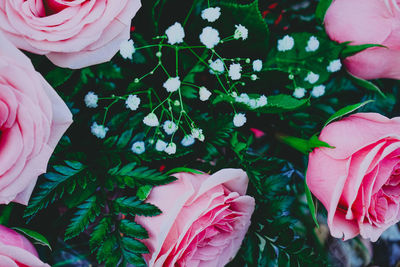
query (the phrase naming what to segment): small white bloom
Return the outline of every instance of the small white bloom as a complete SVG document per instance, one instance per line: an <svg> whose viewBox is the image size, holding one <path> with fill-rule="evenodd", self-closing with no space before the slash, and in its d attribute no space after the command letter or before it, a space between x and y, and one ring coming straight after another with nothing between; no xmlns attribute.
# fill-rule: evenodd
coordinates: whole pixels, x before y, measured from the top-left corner
<svg viewBox="0 0 400 267"><path fill-rule="evenodd" d="M238 113L234 115L233 122L234 126L239 127L243 126L246 122L247 120L245 114L241 113Z"/></svg>
<svg viewBox="0 0 400 267"><path fill-rule="evenodd" d="M177 131L178 130L178 126L172 121L168 120L164 122L163 127L164 131L169 135L170 135Z"/></svg>
<svg viewBox="0 0 400 267"><path fill-rule="evenodd" d="M179 77L170 77L163 85L163 86L167 91L168 92L173 92L177 91L180 87L181 86L181 82Z"/></svg>
<svg viewBox="0 0 400 267"><path fill-rule="evenodd" d="M189 135L185 135L181 142L182 145L186 147L193 145L195 142L195 138L194 140L193 136Z"/></svg>
<svg viewBox="0 0 400 267"><path fill-rule="evenodd" d="M291 50L294 46L294 40L291 36L287 35L285 35L282 39L278 40L278 45L277 47L278 51L284 52L287 51Z"/></svg>
<svg viewBox="0 0 400 267"><path fill-rule="evenodd" d="M256 72L260 72L262 69L263 64L261 60L259 59L255 60L253 62L253 70Z"/></svg>
<svg viewBox="0 0 400 267"><path fill-rule="evenodd" d="M238 63L234 63L229 66L229 75L232 80L239 80L241 78L241 74L242 68L240 64Z"/></svg>
<svg viewBox="0 0 400 267"><path fill-rule="evenodd" d="M159 126L159 122L157 117L156 114L152 113L149 113L145 118L144 116L143 123L148 126L153 127Z"/></svg>
<svg viewBox="0 0 400 267"><path fill-rule="evenodd" d="M317 85L319 86L315 86L311 92L311 94L312 96L317 98L325 94L325 88L327 88L323 85Z"/></svg>
<svg viewBox="0 0 400 267"><path fill-rule="evenodd" d="M167 143L160 139L157 142L155 147L157 151L161 152L165 150L167 146Z"/></svg>
<svg viewBox="0 0 400 267"><path fill-rule="evenodd" d="M98 95L97 95L93 92L88 92L86 96L84 97L84 101L87 107L91 108L95 108L98 107Z"/></svg>
<svg viewBox="0 0 400 267"><path fill-rule="evenodd" d="M121 56L125 59L132 59L134 54L136 50L135 49L133 40L130 39L130 40L123 41L120 45L120 49L119 51Z"/></svg>
<svg viewBox="0 0 400 267"><path fill-rule="evenodd" d="M170 143L169 143L164 151L168 154L171 155L176 153L176 144L172 142Z"/></svg>
<svg viewBox="0 0 400 267"><path fill-rule="evenodd" d="M209 49L210 49L216 46L220 41L219 32L215 29L211 27L207 26L209 27L205 27L199 37L200 37L201 44L202 43Z"/></svg>
<svg viewBox="0 0 400 267"><path fill-rule="evenodd" d="M103 125L99 125L95 122L94 122L91 127L91 133L96 136L96 137L100 139L104 139L109 128L108 128Z"/></svg>
<svg viewBox="0 0 400 267"><path fill-rule="evenodd" d="M181 24L177 22L176 23L169 27L165 32L165 35L166 33L168 39L168 43L172 45L180 43L183 43L183 38L185 37L185 33L183 28Z"/></svg>
<svg viewBox="0 0 400 267"><path fill-rule="evenodd" d="M125 102L127 108L133 110L131 111L137 110L139 106L141 101L139 97L136 95L129 95Z"/></svg>
<svg viewBox="0 0 400 267"><path fill-rule="evenodd" d="M268 104L268 100L266 96L265 95L261 95L256 101L256 106L257 108L266 106Z"/></svg>
<svg viewBox="0 0 400 267"><path fill-rule="evenodd" d="M250 99L248 95L245 93L241 93L240 96L233 96L235 97L235 101L239 103L249 104Z"/></svg>
<svg viewBox="0 0 400 267"><path fill-rule="evenodd" d="M309 82L311 84L312 84L316 83L319 79L319 75L312 72L309 72L305 79L303 80Z"/></svg>
<svg viewBox="0 0 400 267"><path fill-rule="evenodd" d="M133 144L131 148L132 152L139 155L145 152L145 143L142 141L138 141L134 143Z"/></svg>
<svg viewBox="0 0 400 267"><path fill-rule="evenodd" d="M200 100L203 101L207 101L210 97L212 93L205 87L203 86L204 87L200 87L199 92Z"/></svg>
<svg viewBox="0 0 400 267"><path fill-rule="evenodd" d="M212 74L216 74L214 73L218 74L223 73L225 69L224 68L224 64L222 60L221 59L217 59L217 60L211 62L210 65L210 73Z"/></svg>
<svg viewBox="0 0 400 267"><path fill-rule="evenodd" d="M192 137L199 140L200 141L204 141L205 137L203 133L203 130L199 128L193 128L191 131L191 133Z"/></svg>
<svg viewBox="0 0 400 267"><path fill-rule="evenodd" d="M258 79L258 76L256 74L252 74L251 76L251 80L254 81Z"/></svg>
<svg viewBox="0 0 400 267"><path fill-rule="evenodd" d="M252 109L256 109L257 108L257 104L256 99L250 99L248 103L248 106L252 108Z"/></svg>
<svg viewBox="0 0 400 267"><path fill-rule="evenodd" d="M331 61L328 67L327 68L328 71L331 72L336 72L340 70L342 66L340 59L336 59L336 60Z"/></svg>
<svg viewBox="0 0 400 267"><path fill-rule="evenodd" d="M248 29L240 24L239 25L235 25L236 29L234 33L234 39L238 39L242 38L242 40L244 40L248 38Z"/></svg>
<svg viewBox="0 0 400 267"><path fill-rule="evenodd" d="M299 99L304 97L306 93L306 90L303 88L296 88L293 93L293 96Z"/></svg>
<svg viewBox="0 0 400 267"><path fill-rule="evenodd" d="M320 43L316 37L315 36L311 36L309 40L308 41L307 45L305 49L308 52L313 52L317 50L318 50Z"/></svg>
<svg viewBox="0 0 400 267"><path fill-rule="evenodd" d="M206 20L210 22L214 22L219 18L221 14L220 9L220 7L210 7L208 8L203 10L201 15L202 19Z"/></svg>

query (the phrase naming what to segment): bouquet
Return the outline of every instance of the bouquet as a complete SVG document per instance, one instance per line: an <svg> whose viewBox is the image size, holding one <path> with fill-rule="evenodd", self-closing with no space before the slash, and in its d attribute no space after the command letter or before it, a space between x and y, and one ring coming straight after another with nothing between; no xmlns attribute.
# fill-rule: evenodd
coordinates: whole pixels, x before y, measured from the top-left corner
<svg viewBox="0 0 400 267"><path fill-rule="evenodd" d="M397 81L400 77L399 19L400 9L398 0L286 0L282 1L256 0L146 0L2 0L0 7L0 266L172 266L365 266L369 264L394 266L400 259L394 250L400 240L400 233L396 225L400 220L400 94Z"/></svg>

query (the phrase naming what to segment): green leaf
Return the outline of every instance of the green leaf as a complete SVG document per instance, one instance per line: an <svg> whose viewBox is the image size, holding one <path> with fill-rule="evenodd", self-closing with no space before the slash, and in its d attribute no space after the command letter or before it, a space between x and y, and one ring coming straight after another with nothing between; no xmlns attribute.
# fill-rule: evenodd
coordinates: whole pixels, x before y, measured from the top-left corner
<svg viewBox="0 0 400 267"><path fill-rule="evenodd" d="M52 86L53 87L57 87L63 84L73 75L74 71L74 70L69 69L59 68L56 67L46 75L46 79Z"/></svg>
<svg viewBox="0 0 400 267"><path fill-rule="evenodd" d="M155 206L149 203L145 203L141 201L136 197L122 197L114 200L114 207L116 211L117 212L128 213L132 215L147 216L155 216L161 214L161 210Z"/></svg>
<svg viewBox="0 0 400 267"><path fill-rule="evenodd" d="M71 223L66 230L65 235L65 240L70 239L78 235L84 231L89 225L89 224L93 222L100 213L101 209L101 205L98 202L96 196L92 196L86 201L78 207L78 211L75 214L71 221Z"/></svg>
<svg viewBox="0 0 400 267"><path fill-rule="evenodd" d="M308 206L312 217L316 226L319 228L319 226L316 215L316 208L314 203L313 200L311 192L308 186L305 177L304 182L305 192Z"/></svg>
<svg viewBox="0 0 400 267"><path fill-rule="evenodd" d="M146 239L148 238L148 234L145 228L144 228L140 225L134 222L124 219L125 220L121 220L120 224L120 228L119 226L121 232L126 235L129 236L140 239Z"/></svg>
<svg viewBox="0 0 400 267"><path fill-rule="evenodd" d="M38 191L31 199L28 206L25 210L24 217L28 217L34 215L40 210L47 207L49 204L62 197L67 187L74 183L74 178L78 178L81 176L89 176L85 173L87 167L81 163L76 161L66 161L66 164L70 167L58 165L54 167L61 172L50 172L44 175L47 180L38 186Z"/></svg>
<svg viewBox="0 0 400 267"><path fill-rule="evenodd" d="M314 148L320 147L335 148L324 142L318 139L317 135L312 136L309 140L304 139L291 136L280 135L276 136L284 143L306 155L311 152Z"/></svg>
<svg viewBox="0 0 400 267"><path fill-rule="evenodd" d="M344 58L349 57L363 51L363 50L374 47L386 47L386 46L378 44L371 44L353 45L349 45L349 43L344 43L345 47L342 51L340 56Z"/></svg>
<svg viewBox="0 0 400 267"><path fill-rule="evenodd" d="M202 172L191 168L185 167L179 167L172 169L167 172L166 174L169 175L181 172L191 173L198 174L205 174Z"/></svg>
<svg viewBox="0 0 400 267"><path fill-rule="evenodd" d="M350 105L346 107L341 109L335 113L328 119L324 125L325 128L329 123L330 123L333 121L338 119L348 114L353 112L369 103L374 102L374 100L369 100L364 102L352 105Z"/></svg>
<svg viewBox="0 0 400 267"><path fill-rule="evenodd" d="M108 234L111 230L111 220L109 217L105 217L101 219L101 220L98 224L94 229L90 237L90 241L89 244L92 251L96 248L100 246L100 245L106 238Z"/></svg>
<svg viewBox="0 0 400 267"><path fill-rule="evenodd" d="M122 244L124 248L132 252L136 253L145 254L149 253L149 251L147 247L141 242L132 238L128 237L123 237L122 240Z"/></svg>
<svg viewBox="0 0 400 267"><path fill-rule="evenodd" d="M41 234L31 230L24 228L16 227L11 228L22 233L26 236L33 240L33 243L36 244L44 246L47 246L51 251L51 247L49 241L42 235Z"/></svg>
<svg viewBox="0 0 400 267"><path fill-rule="evenodd" d="M146 264L142 257L141 256L126 250L123 250L123 255L124 257L127 261L135 266L146 266Z"/></svg>
<svg viewBox="0 0 400 267"><path fill-rule="evenodd" d="M384 93L381 91L379 87L378 87L374 84L373 83L363 79L355 76L348 72L350 79L351 80L357 85L361 87L371 91L377 93L383 97L386 97Z"/></svg>
<svg viewBox="0 0 400 267"><path fill-rule="evenodd" d="M309 100L307 99L297 99L289 95L280 94L280 95L269 96L268 99L268 105L257 110L258 111L262 113L279 113L291 111L304 107L309 105Z"/></svg>
<svg viewBox="0 0 400 267"><path fill-rule="evenodd" d="M97 260L101 263L108 260L115 252L116 251L114 251L117 245L117 240L115 236L116 235L108 235L105 241L101 243L99 248L97 252Z"/></svg>
<svg viewBox="0 0 400 267"><path fill-rule="evenodd" d="M324 21L325 15L333 0L320 0L315 13L317 20L321 23L325 22Z"/></svg>
<svg viewBox="0 0 400 267"><path fill-rule="evenodd" d="M139 199L143 201L147 199L153 187L154 186L148 185L143 185L138 188L137 194L136 194Z"/></svg>
<svg viewBox="0 0 400 267"><path fill-rule="evenodd" d="M120 79L124 78L121 72L121 71L120 67L110 62L106 62L95 67L99 78L101 79L105 78L106 79Z"/></svg>

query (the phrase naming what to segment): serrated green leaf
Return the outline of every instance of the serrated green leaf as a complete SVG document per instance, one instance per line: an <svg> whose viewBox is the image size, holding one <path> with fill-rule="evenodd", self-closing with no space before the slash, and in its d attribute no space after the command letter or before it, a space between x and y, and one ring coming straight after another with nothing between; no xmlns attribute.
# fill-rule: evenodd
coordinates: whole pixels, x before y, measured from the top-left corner
<svg viewBox="0 0 400 267"><path fill-rule="evenodd" d="M148 185L142 185L144 186L140 186L137 191L137 194L136 194L139 199L143 201L147 199L153 187L154 186Z"/></svg>
<svg viewBox="0 0 400 267"><path fill-rule="evenodd" d="M161 214L161 211L155 206L149 203L145 203L141 201L136 197L122 197L114 200L114 207L117 212L128 213L132 215L147 216L155 216Z"/></svg>
<svg viewBox="0 0 400 267"><path fill-rule="evenodd" d="M144 260L141 256L126 250L123 250L123 255L126 260L127 261L135 266L141 267L142 266L146 266L146 264Z"/></svg>
<svg viewBox="0 0 400 267"><path fill-rule="evenodd" d="M329 123L353 112L369 103L374 102L373 100L369 100L364 102L352 105L350 105L341 109L335 113L328 119L324 125L325 128Z"/></svg>
<svg viewBox="0 0 400 267"><path fill-rule="evenodd" d="M26 236L33 240L33 243L38 245L47 246L51 251L52 249L48 240L41 234L29 229L17 227L13 227L12 229L13 229L20 232Z"/></svg>
<svg viewBox="0 0 400 267"><path fill-rule="evenodd" d="M92 251L96 248L100 246L101 244L106 238L111 229L111 219L108 217L103 217L94 229L90 237L90 241L89 244Z"/></svg>
<svg viewBox="0 0 400 267"><path fill-rule="evenodd" d="M132 238L128 237L123 237L122 240L122 244L124 248L125 249L135 253L145 254L149 253L149 251L147 247L141 242Z"/></svg>
<svg viewBox="0 0 400 267"><path fill-rule="evenodd" d="M84 231L95 219L100 213L101 209L101 205L97 202L97 197L94 195L82 204L77 207L78 209L71 221L71 224L67 228L65 234L65 240L71 239L71 238L75 237Z"/></svg>
<svg viewBox="0 0 400 267"><path fill-rule="evenodd" d="M129 236L140 239L146 239L148 238L148 234L145 228L138 224L132 221L130 221L126 219L122 220L121 220L120 224L120 228L119 226L121 232L126 235Z"/></svg>

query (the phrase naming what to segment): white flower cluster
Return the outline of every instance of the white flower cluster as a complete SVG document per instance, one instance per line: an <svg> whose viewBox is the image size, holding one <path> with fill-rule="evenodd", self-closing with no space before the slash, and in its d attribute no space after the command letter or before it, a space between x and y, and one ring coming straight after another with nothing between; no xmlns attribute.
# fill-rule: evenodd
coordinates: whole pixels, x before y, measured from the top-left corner
<svg viewBox="0 0 400 267"><path fill-rule="evenodd" d="M94 92L90 91L84 98L85 105L90 108L94 108L98 107L98 94L97 96Z"/></svg>
<svg viewBox="0 0 400 267"><path fill-rule="evenodd" d="M319 75L314 73L315 72L310 71L307 75L305 79L303 80L305 81L311 83L309 84L314 84L318 81L320 76Z"/></svg>
<svg viewBox="0 0 400 267"><path fill-rule="evenodd" d="M304 97L306 93L306 89L304 88L296 88L293 93L293 95L294 97L299 99Z"/></svg>
<svg viewBox="0 0 400 267"><path fill-rule="evenodd" d="M294 46L294 41L293 37L289 36L290 35L285 35L282 39L278 40L278 44L277 47L278 51L283 52L291 50Z"/></svg>
<svg viewBox="0 0 400 267"><path fill-rule="evenodd" d="M181 24L177 22L176 23L169 27L165 32L166 36L167 34L168 43L172 45L173 45L185 42L184 41L185 33L183 28Z"/></svg>
<svg viewBox="0 0 400 267"><path fill-rule="evenodd" d="M159 121L157 115L154 113L149 113L148 115L144 117L143 122L146 125L150 127L155 127L159 126Z"/></svg>
<svg viewBox="0 0 400 267"><path fill-rule="evenodd" d="M238 114L235 114L233 119L233 123L235 127L240 127L244 125L246 123L247 119L245 115L246 114L240 113L236 113Z"/></svg>
<svg viewBox="0 0 400 267"><path fill-rule="evenodd" d="M208 8L203 10L201 14L202 19L206 20L209 22L215 22L219 18L221 14L220 7L210 7Z"/></svg>
<svg viewBox="0 0 400 267"><path fill-rule="evenodd" d="M164 131L169 135L171 135L177 131L178 130L178 126L172 121L168 120L164 122L163 127Z"/></svg>
<svg viewBox="0 0 400 267"><path fill-rule="evenodd" d="M229 66L229 77L233 80L239 80L241 77L242 66L238 63L234 63Z"/></svg>
<svg viewBox="0 0 400 267"><path fill-rule="evenodd" d="M206 27L205 27L199 37L202 44L203 44L209 49L211 49L215 47L220 41L219 33L218 30L215 29L209 26L208 26Z"/></svg>
<svg viewBox="0 0 400 267"><path fill-rule="evenodd" d="M327 71L330 72L336 72L340 70L342 66L340 59L335 60L331 61L327 68Z"/></svg>
<svg viewBox="0 0 400 267"><path fill-rule="evenodd" d="M220 74L224 72L225 70L223 61L220 59L216 59L215 61L211 61L209 67L210 65L210 73L213 74Z"/></svg>
<svg viewBox="0 0 400 267"><path fill-rule="evenodd" d="M104 139L106 135L106 134L109 130L109 128L108 128L103 125L99 125L95 122L94 122L91 127L91 131L93 135L100 139Z"/></svg>
<svg viewBox="0 0 400 267"><path fill-rule="evenodd" d="M318 39L314 36L313 37L312 35L308 41L307 45L305 49L308 52L316 52L314 51L318 50L320 43Z"/></svg>
<svg viewBox="0 0 400 267"><path fill-rule="evenodd" d="M316 98L323 96L325 93L325 88L327 88L323 85L319 85L314 87L313 88L311 92L311 95Z"/></svg>
<svg viewBox="0 0 400 267"><path fill-rule="evenodd" d="M242 38L240 39L245 40L248 38L248 29L240 24L239 25L235 25L236 29L234 33L234 39L238 39Z"/></svg>
<svg viewBox="0 0 400 267"><path fill-rule="evenodd" d="M263 65L262 60L258 59L256 60L254 60L252 64L253 70L253 71L258 72L260 72L262 69Z"/></svg>
<svg viewBox="0 0 400 267"><path fill-rule="evenodd" d="M144 153L145 151L145 143L142 141L138 141L134 143L133 144L131 148L132 152L139 155Z"/></svg>
<svg viewBox="0 0 400 267"><path fill-rule="evenodd" d="M139 106L141 101L139 97L136 95L129 95L125 102L127 108L133 111L137 110Z"/></svg>
<svg viewBox="0 0 400 267"><path fill-rule="evenodd" d="M246 105L253 109L255 109L263 107L267 105L268 104L268 100L266 96L265 95L261 95L259 98L250 98L247 93L243 93L239 95L241 96L234 96L234 98L237 103L241 103Z"/></svg>
<svg viewBox="0 0 400 267"><path fill-rule="evenodd" d="M123 41L120 45L120 49L119 51L121 56L125 59L130 59L132 60L134 52L135 54L135 49L133 40L130 39L130 40Z"/></svg>
<svg viewBox="0 0 400 267"><path fill-rule="evenodd" d="M199 97L201 101L207 101L210 97L212 94L205 86L199 88Z"/></svg>
<svg viewBox="0 0 400 267"><path fill-rule="evenodd" d="M173 92L177 91L180 87L181 86L181 82L179 77L170 77L163 85L163 86L167 91L168 92Z"/></svg>
<svg viewBox="0 0 400 267"><path fill-rule="evenodd" d="M195 139L197 139L202 142L203 141L205 140L205 137L203 133L203 130L199 128L193 128L191 131L191 136Z"/></svg>

